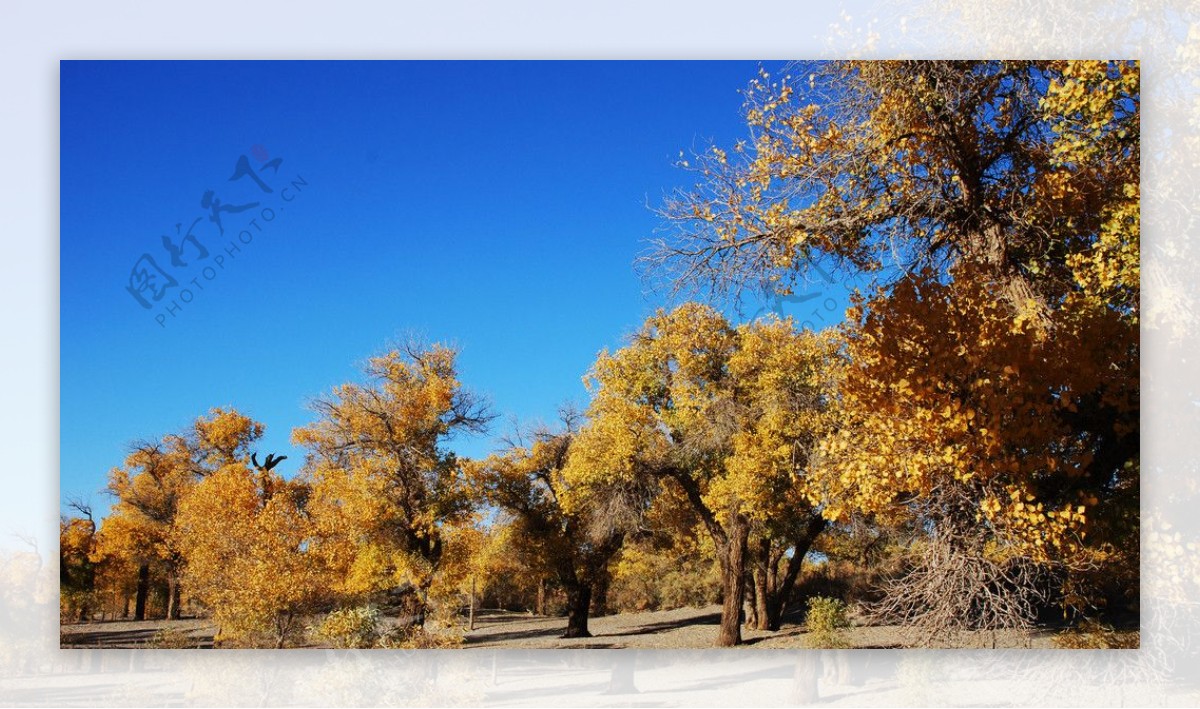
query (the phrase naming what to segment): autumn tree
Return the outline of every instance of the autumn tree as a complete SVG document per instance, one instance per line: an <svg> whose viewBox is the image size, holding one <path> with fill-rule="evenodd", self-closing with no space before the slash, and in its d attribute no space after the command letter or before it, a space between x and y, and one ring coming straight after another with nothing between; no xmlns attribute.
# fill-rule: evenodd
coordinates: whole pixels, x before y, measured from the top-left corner
<svg viewBox="0 0 1200 709"><path fill-rule="evenodd" d="M898 285L857 319L849 334L848 356L859 365L849 369L842 393L844 425L824 443L823 458L831 516L862 510L886 518L905 513L930 522L930 564L895 586L893 595L906 601L891 609L913 624L937 628L1013 627L1030 623L1047 585L1038 580L1048 564L1081 565L1099 560L1084 538L1111 544L1136 530L1136 454L1137 398L1124 381L1129 374L1110 366L1130 356L1117 314L1098 312L1081 324L1064 320L1052 338L1030 321L1012 323L1000 298L983 288L971 298L961 272L956 283L949 286L918 278ZM1103 535L1088 513L1105 515ZM963 587L948 593L956 577Z"/></svg>
<svg viewBox="0 0 1200 709"><path fill-rule="evenodd" d="M134 620L145 619L152 576L165 576L169 584L167 617L177 619L179 611L178 582L183 560L178 548L172 543L171 532L179 502L195 480L190 463L190 454L182 437L171 435L161 442L139 444L124 462L124 466L111 471L107 490L116 499L109 514L103 521L99 535L97 557L113 565L125 561L137 569L137 579Z"/></svg>
<svg viewBox="0 0 1200 709"><path fill-rule="evenodd" d="M95 555L97 527L90 506L80 501L73 500L69 504L80 516L60 516L59 562L60 606L62 617L83 621L90 618L93 607L93 594L96 588L96 572Z"/></svg>
<svg viewBox="0 0 1200 709"><path fill-rule="evenodd" d="M729 474L749 480L762 475L765 483L752 503L752 523L748 549L750 569L751 626L761 630L778 630L807 553L828 522L817 510L823 501L809 484L810 460L824 434L831 430L833 397L841 369L832 338L797 333L790 322L774 320L755 323L742 328L738 351L729 359L729 374L735 383L734 397L743 409L743 429L734 435Z"/></svg>
<svg viewBox="0 0 1200 709"><path fill-rule="evenodd" d="M566 414L562 431L533 430L527 443L519 438L511 442L507 450L466 466L469 481L480 490L483 500L503 511L517 546L514 550L531 570L552 576L566 593L568 620L564 638L589 637L588 620L594 596L607 582L609 562L619 549L630 527L628 523L638 513L617 508L626 501L609 497L595 505L576 504L569 513L560 502L569 483L563 474L577 430L577 416Z"/></svg>
<svg viewBox="0 0 1200 709"><path fill-rule="evenodd" d="M866 61L797 65L781 80L773 81L765 71L746 91L746 118L751 134L728 151L716 146L684 166L702 177L695 189L678 192L661 210L674 232L657 242L646 263L666 267L677 285L708 286L727 294L751 284L786 291L798 285L815 259L825 258L854 271L882 273L884 285L929 266L942 273L952 262L968 262L985 277L1015 313L1026 312L1043 323L1065 290L1080 288L1075 273L1088 262L1089 277L1123 308L1136 306L1139 113L1139 72L1135 62L927 61Z"/></svg>
<svg viewBox="0 0 1200 709"><path fill-rule="evenodd" d="M111 470L107 492L116 500L98 533L96 556L113 564L130 563L137 568L137 586L134 618L144 619L152 575L164 576L168 585L167 618L179 618L180 580L184 561L173 529L180 502L196 482L225 464L248 461L249 446L262 435L263 427L235 410L215 408L205 417L199 417L186 432L166 435L162 440L136 444L122 466Z"/></svg>
<svg viewBox="0 0 1200 709"><path fill-rule="evenodd" d="M345 599L400 595L409 603L415 625L424 624L431 586L436 582L445 548L444 525L463 523L472 513L456 457L443 446L455 434L483 431L490 417L482 401L458 383L455 350L447 346L410 344L367 360L365 383L346 383L312 405L319 419L293 432L293 442L309 449L304 475L312 490L307 509L313 524L312 552L331 570L333 591Z"/></svg>
<svg viewBox="0 0 1200 709"><path fill-rule="evenodd" d="M791 569L767 579L785 554L771 545L790 547L796 567L824 523L807 493L808 457L822 434L836 356L829 338L796 330L790 321L766 320L734 328L715 310L696 303L653 315L627 346L613 353L602 352L587 379L593 396L586 423L574 447L564 474L573 487L568 506L571 510L577 496L606 486L645 485L676 490L700 519L715 546L723 578L723 608L718 644L726 646L740 643L740 614L746 586L751 534L767 541L762 589L765 624L776 624L797 572Z"/></svg>
<svg viewBox="0 0 1200 709"><path fill-rule="evenodd" d="M677 231L658 243L650 261L671 266L677 285L706 286L726 295L752 285L783 294L801 285L810 265L824 261L874 281L848 315L846 354L851 362L840 397L843 424L821 449L820 477L831 517L857 510L879 515L916 515L930 530L929 554L907 579L894 612L930 627L988 627L1029 622L1047 565L1136 569L1138 448L1139 72L1135 62L1069 61L956 61L948 62L838 62L794 67L791 75L775 82L764 74L747 91L746 116L751 136L728 151L715 147L696 161L701 183L668 202L663 213Z"/></svg>
<svg viewBox="0 0 1200 709"><path fill-rule="evenodd" d="M308 551L311 529L306 507L309 490L302 482L285 480L268 465L253 466L235 459L199 481L182 500L172 531L173 540L187 561L184 578L192 594L211 611L219 629L216 641L256 644L258 635L267 635L274 647L281 648L295 632L303 616L315 610L324 599L325 579L322 566Z"/></svg>

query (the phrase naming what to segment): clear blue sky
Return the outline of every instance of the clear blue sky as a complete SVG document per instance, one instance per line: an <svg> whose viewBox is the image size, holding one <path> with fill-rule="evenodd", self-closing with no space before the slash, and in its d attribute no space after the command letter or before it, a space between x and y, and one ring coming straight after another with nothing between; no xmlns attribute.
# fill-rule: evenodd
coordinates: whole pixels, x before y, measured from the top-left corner
<svg viewBox="0 0 1200 709"><path fill-rule="evenodd" d="M61 491L89 498L102 511L109 501L98 492L133 441L177 431L213 406L233 406L268 426L259 450L287 453L283 473L294 474L304 455L288 443L291 430L312 420L305 402L358 375L361 361L410 331L460 346L462 382L491 398L500 434L508 417L549 420L563 401L586 402L581 378L601 348L615 346L662 302L645 291L631 264L659 223L649 207L689 177L672 166L680 153L714 140L727 145L744 134L739 91L758 71L756 62L394 62L63 62L61 74ZM134 279L132 289L152 307L144 309L131 291L131 272L145 253L178 284L159 292ZM486 436L452 443L464 455L485 455L494 443ZM243 154L269 193L247 176L230 181ZM224 236L201 200L212 190ZM164 235L180 250L181 266L172 265ZM208 257L180 238L190 230ZM844 290L829 291L844 308Z"/></svg>

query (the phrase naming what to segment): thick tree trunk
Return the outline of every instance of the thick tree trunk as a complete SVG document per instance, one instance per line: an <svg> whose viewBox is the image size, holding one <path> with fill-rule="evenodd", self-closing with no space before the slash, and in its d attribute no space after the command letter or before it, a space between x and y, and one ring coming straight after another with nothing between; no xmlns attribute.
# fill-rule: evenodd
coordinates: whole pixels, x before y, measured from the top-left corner
<svg viewBox="0 0 1200 709"><path fill-rule="evenodd" d="M741 643L740 625L746 584L745 573L745 565L747 548L748 524L743 520L734 515L727 528L727 543L722 550L723 602L717 645L723 647L735 646Z"/></svg>
<svg viewBox="0 0 1200 709"><path fill-rule="evenodd" d="M598 617L606 615L608 611L607 601L610 578L608 572L601 572L594 583L591 607L591 616Z"/></svg>
<svg viewBox="0 0 1200 709"><path fill-rule="evenodd" d="M990 272L990 276L1001 285L1003 295L1015 312L1028 314L1040 325L1047 328L1052 326L1050 308L1045 298L1036 291L1031 281L1011 259L1008 249L1007 237L999 222L991 221L981 227L977 233L968 234L967 249L970 256L983 263Z"/></svg>
<svg viewBox="0 0 1200 709"><path fill-rule="evenodd" d="M145 619L147 599L149 592L149 564L141 564L138 570L138 578L135 603L134 620L140 621Z"/></svg>
<svg viewBox="0 0 1200 709"><path fill-rule="evenodd" d="M563 638L591 637L588 627L588 619L592 593L589 585L579 583L568 585L566 589L568 608L568 626Z"/></svg>

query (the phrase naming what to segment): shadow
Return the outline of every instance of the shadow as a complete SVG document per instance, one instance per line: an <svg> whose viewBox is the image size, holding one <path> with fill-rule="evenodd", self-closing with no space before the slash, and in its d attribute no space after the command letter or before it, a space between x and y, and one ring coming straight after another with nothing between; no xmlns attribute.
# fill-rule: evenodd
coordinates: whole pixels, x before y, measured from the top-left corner
<svg viewBox="0 0 1200 709"><path fill-rule="evenodd" d="M464 639L464 646L489 644L517 640L539 638L552 638L559 639L566 630L565 620L563 626L528 630L503 632L477 636L467 635Z"/></svg>
<svg viewBox="0 0 1200 709"><path fill-rule="evenodd" d="M121 648L138 649L151 649L150 644L160 629L156 628L146 628L142 629L116 630L101 630L85 632L76 632L60 635L60 649L117 649ZM185 649L213 648L213 638L210 634L196 635L188 635L196 643Z"/></svg>
<svg viewBox="0 0 1200 709"><path fill-rule="evenodd" d="M720 612L672 621L667 621L639 626L627 631L616 633L605 633L596 635L595 637L615 637L657 634L691 626L714 626L720 623Z"/></svg>
<svg viewBox="0 0 1200 709"><path fill-rule="evenodd" d="M551 618L556 616L539 616L521 612L496 609L477 609L475 613L475 618L477 625L493 625L517 622L525 622ZM461 617L467 617L463 613Z"/></svg>
<svg viewBox="0 0 1200 709"><path fill-rule="evenodd" d="M154 637L156 629L144 629L142 630L124 630L102 631L73 633L69 635L63 635L60 642L62 648L73 648L77 647L86 648L136 646L144 646Z"/></svg>

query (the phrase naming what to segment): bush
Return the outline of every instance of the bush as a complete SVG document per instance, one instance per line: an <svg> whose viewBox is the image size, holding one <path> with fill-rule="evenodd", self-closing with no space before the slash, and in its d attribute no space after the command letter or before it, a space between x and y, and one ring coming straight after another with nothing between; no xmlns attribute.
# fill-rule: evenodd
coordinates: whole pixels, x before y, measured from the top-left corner
<svg viewBox="0 0 1200 709"><path fill-rule="evenodd" d="M719 602L721 594L721 584L718 568L712 560L692 551L658 550L642 546L631 546L623 551L616 564L608 595L609 607L618 612L629 612L672 609L686 607L701 607Z"/></svg>
<svg viewBox="0 0 1200 709"><path fill-rule="evenodd" d="M317 637L332 644L336 648L367 648L376 644L380 638L379 626L380 614L378 607L370 605L335 610L329 613L313 631Z"/></svg>
<svg viewBox="0 0 1200 709"><path fill-rule="evenodd" d="M452 629L447 629L443 632L437 632L421 627L410 626L406 628L396 628L380 637L375 646L388 649L448 649L460 646L463 641L463 634Z"/></svg>
<svg viewBox="0 0 1200 709"><path fill-rule="evenodd" d="M840 648L849 646L841 631L850 626L847 616L847 605L839 599L817 596L810 599L807 605L806 624L808 632L806 639L808 646L816 648Z"/></svg>
<svg viewBox="0 0 1200 709"><path fill-rule="evenodd" d="M192 637L186 631L176 628L163 628L156 632L147 644L154 649L191 649L198 648L200 644L198 640Z"/></svg>
<svg viewBox="0 0 1200 709"><path fill-rule="evenodd" d="M90 611L95 601L93 592L78 590L63 590L60 595L60 624L69 624L89 621L91 615Z"/></svg>
<svg viewBox="0 0 1200 709"><path fill-rule="evenodd" d="M1136 649L1140 647L1140 634L1137 630L1127 631L1119 631L1091 620L1085 620L1077 627L1063 632L1054 636L1052 642L1055 647L1061 649Z"/></svg>

